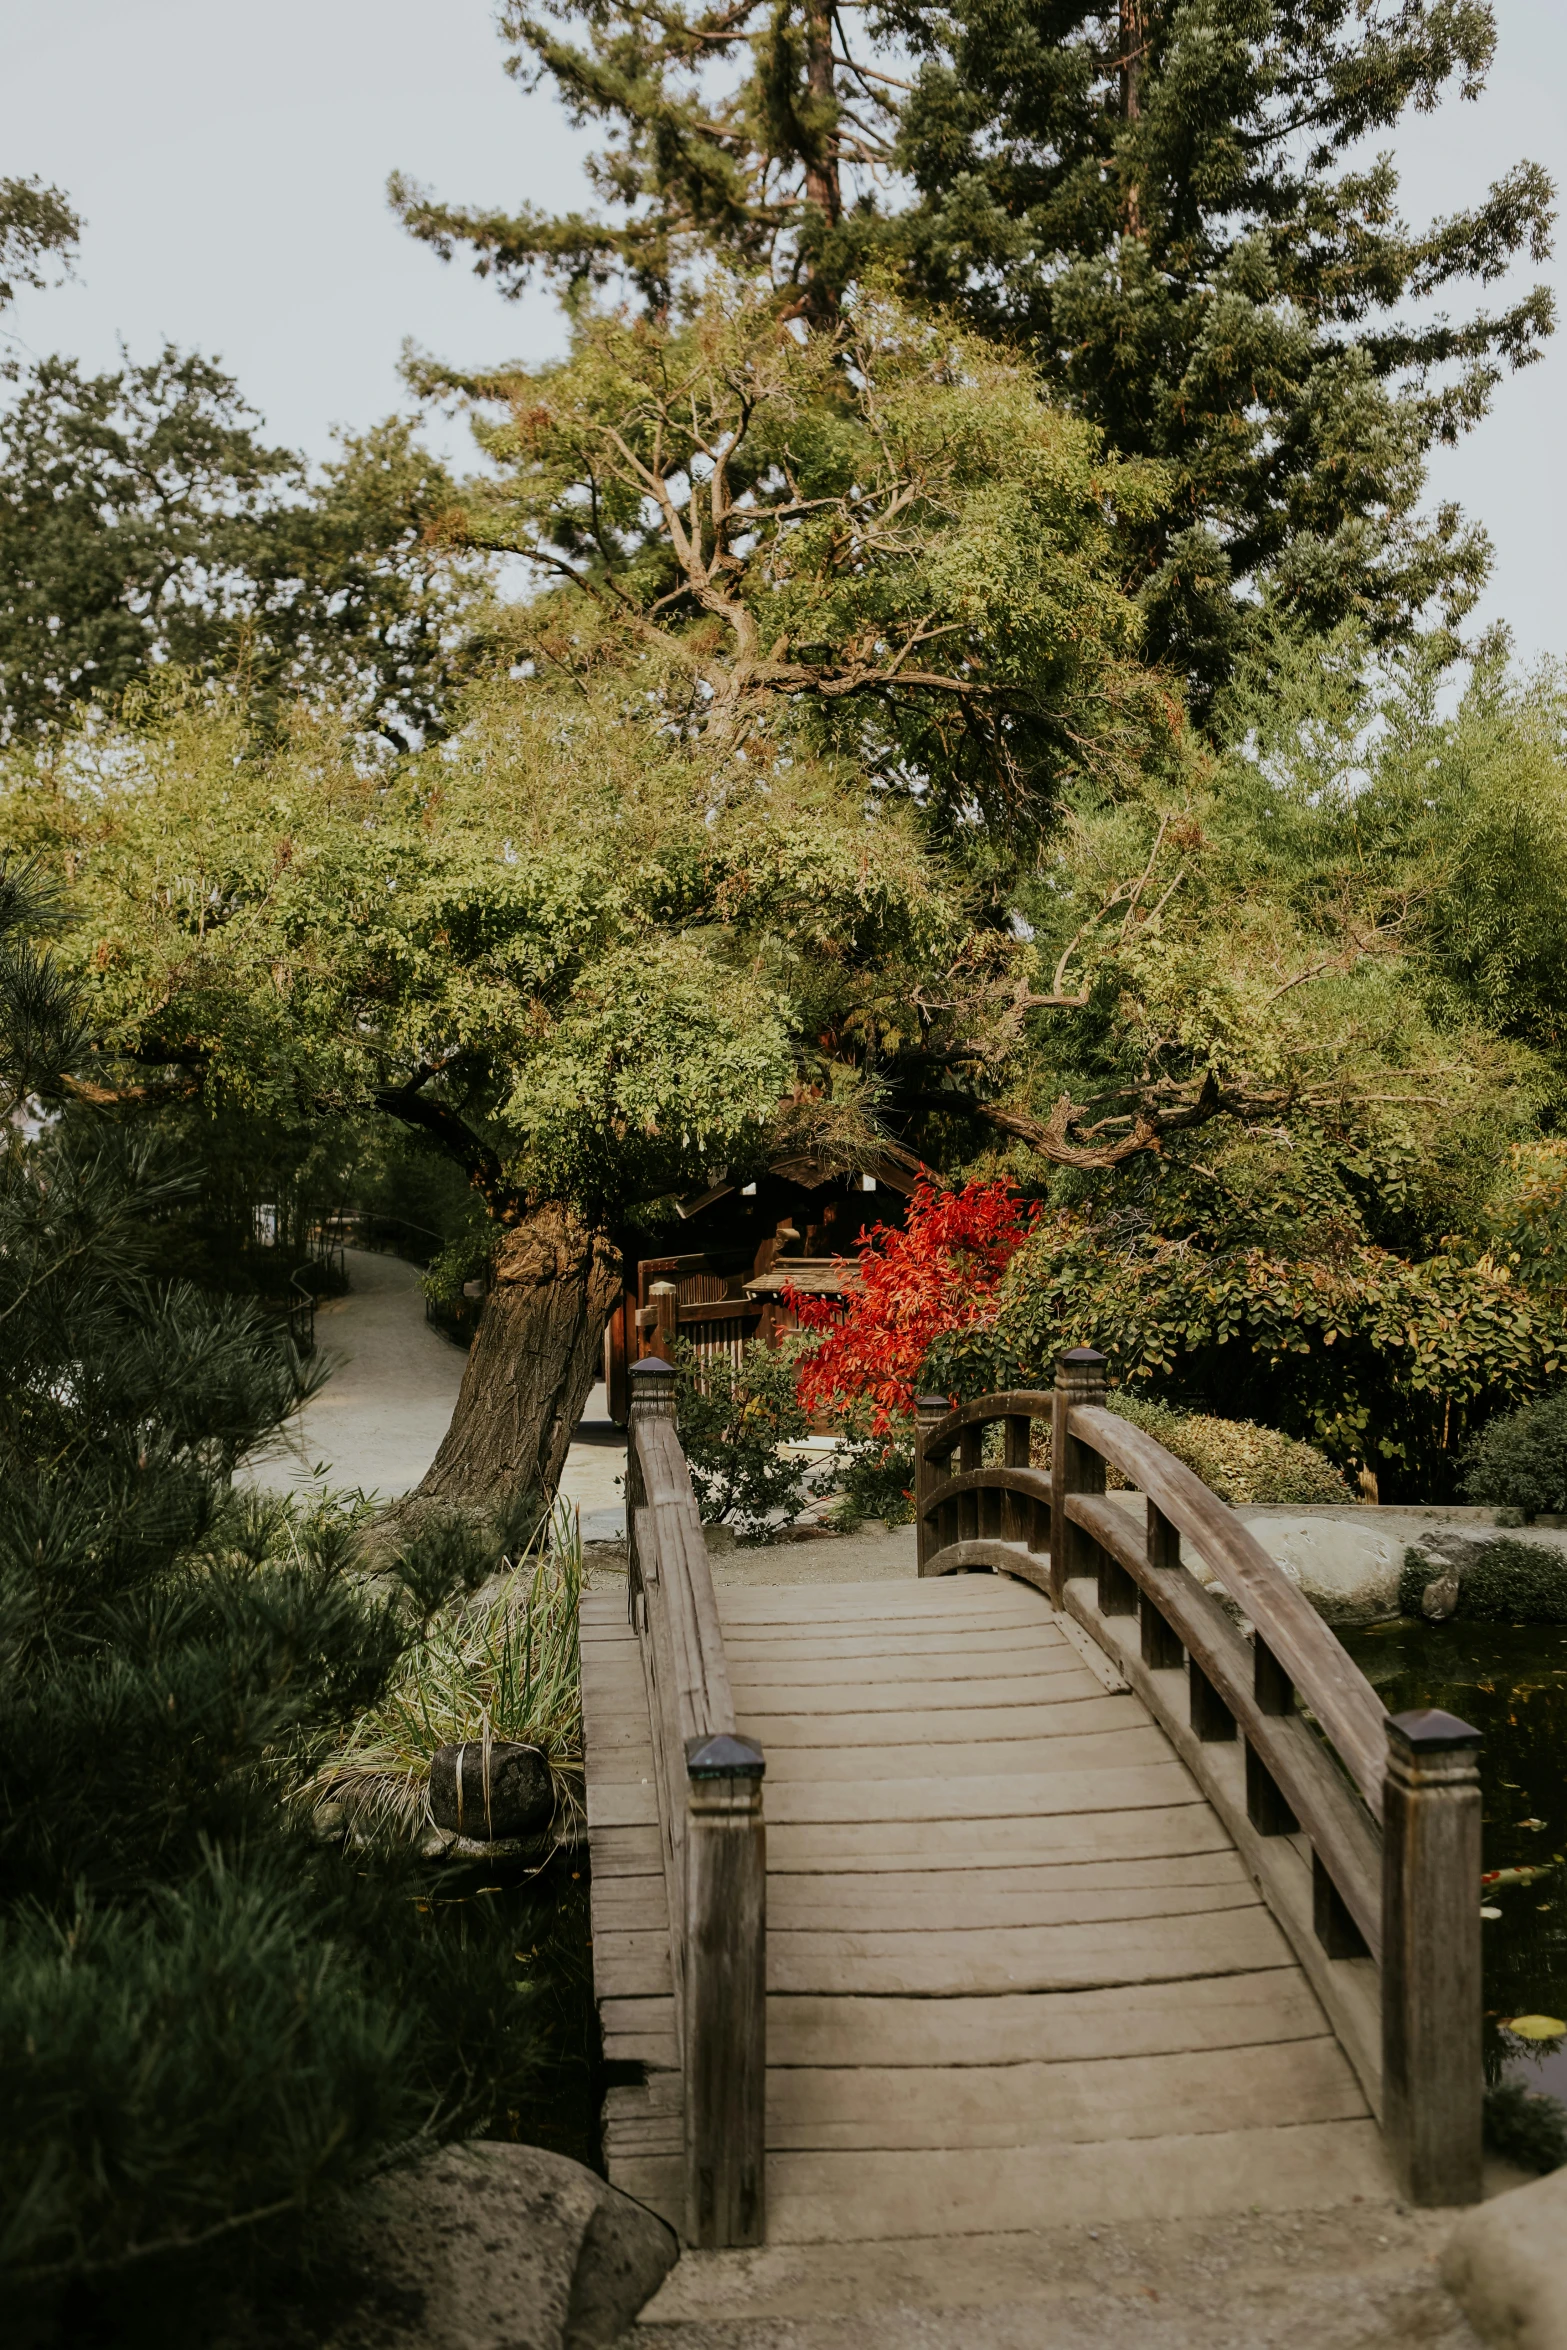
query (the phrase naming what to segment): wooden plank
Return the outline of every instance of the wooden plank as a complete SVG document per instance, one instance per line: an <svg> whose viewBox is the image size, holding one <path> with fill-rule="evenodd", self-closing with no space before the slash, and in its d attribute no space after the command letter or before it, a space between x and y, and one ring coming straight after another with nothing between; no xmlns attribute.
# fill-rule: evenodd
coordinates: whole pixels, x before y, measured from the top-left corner
<svg viewBox="0 0 1567 2350"><path fill-rule="evenodd" d="M947 1658L950 1668L987 1655L1009 1655L1018 1660L1059 1654L1064 1643L1058 1629L1047 1624L962 1626L939 1632L914 1626L876 1631L759 1627L732 1634L727 1646L731 1660L774 1667L790 1662L814 1664L820 1660L857 1658L883 1660L898 1657Z"/></svg>
<svg viewBox="0 0 1567 2350"><path fill-rule="evenodd" d="M654 1874L662 1878L663 1866L662 1845L657 1827L601 1828L590 1837L591 1866L596 1880L601 1876L624 1877Z"/></svg>
<svg viewBox="0 0 1567 2350"><path fill-rule="evenodd" d="M965 2066L1071 2062L1190 2051L1221 2052L1325 2035L1324 2015L1298 1970L1289 1965L1251 1973L1056 1993L1018 1993L919 2000L890 1996L775 1996L768 2006L769 2060L773 2066ZM616 2028L653 2032L656 2018L642 2002Z"/></svg>
<svg viewBox="0 0 1567 2350"><path fill-rule="evenodd" d="M768 1783L771 1789L802 1781L816 1784L855 1777L863 1783L890 1778L930 1781L934 1765L947 1780L1007 1775L1089 1774L1101 1771L1167 1767L1171 1758L1167 1739L1143 1714L1142 1719L1111 1730L1026 1739L981 1738L945 1743L847 1745L839 1741L784 1746L769 1756Z"/></svg>
<svg viewBox="0 0 1567 2350"><path fill-rule="evenodd" d="M869 1628L880 1623L934 1626L1023 1622L1055 1628L1049 1606L1042 1596L1011 1579L989 1576L955 1576L932 1580L845 1587L818 1584L748 1590L727 1587L718 1597L727 1637L758 1627L803 1629L832 1626Z"/></svg>
<svg viewBox="0 0 1567 2350"><path fill-rule="evenodd" d="M1005 1707L957 1706L930 1711L919 1709L864 1714L841 1711L831 1713L743 1710L746 1733L759 1739L769 1751L770 1767L776 1767L776 1750L798 1747L922 1744L929 1746L975 1742L989 1737L1002 1742L1081 1735L1146 1724L1145 1710L1124 1697L1069 1695L1057 1702Z"/></svg>
<svg viewBox="0 0 1567 2350"><path fill-rule="evenodd" d="M809 1781L770 1777L766 1809L770 1830L781 1825L866 1821L914 1822L1034 1819L1052 1813L1094 1813L1164 1807L1195 1799L1193 1784L1181 1765L1172 1759L1132 1768L1109 1767L998 1777L979 1774L955 1778L887 1777ZM643 1814L617 1815L607 1824L630 1824ZM595 1790L590 1781L590 1820Z"/></svg>
<svg viewBox="0 0 1567 2350"><path fill-rule="evenodd" d="M593 1833L602 1827L658 1827L659 1817L656 1791L650 1778L627 1782L604 1782L590 1772L587 1783L586 1800L591 1849Z"/></svg>
<svg viewBox="0 0 1567 2350"><path fill-rule="evenodd" d="M920 1932L954 1929L1020 1929L1197 1914L1252 1907L1260 1901L1257 1891L1238 1866L1233 1880L1154 1885L1115 1883L1061 1888L1045 1882L1056 1873L1046 1870L954 1871L942 1874L883 1871L861 1883L842 1874L813 1876L791 1873L774 1877L769 1902L769 1932L835 1931L853 1935L871 1931ZM605 1920L639 1908L634 1895L610 1902L606 1893ZM652 1883L644 1878L619 1880L626 1888ZM594 1915L597 1932L599 1887L596 1882Z"/></svg>
<svg viewBox="0 0 1567 2350"><path fill-rule="evenodd" d="M864 1678L826 1678L811 1682L781 1682L764 1673L748 1680L749 1668L738 1668L733 1676L738 1713L750 1706L778 1715L839 1715L886 1711L931 1712L993 1704L998 1706L1056 1702L1103 1695L1103 1685L1066 1653L1060 1665L1021 1677L957 1678L937 1669L917 1678L908 1675L907 1663L899 1665L899 1678L881 1682Z"/></svg>
<svg viewBox="0 0 1567 2350"><path fill-rule="evenodd" d="M1060 1867L877 1873L862 1879L841 1873L774 1873L768 1890L769 1931L915 1932L960 1927L983 1928L1057 1925L1133 1917L1171 1916L1255 1905L1260 1897L1233 1852L1219 1852L1154 1862L1088 1863ZM595 1875L592 1891L595 1936L614 1927L650 1927L664 1923L667 1913L662 1875L622 1876Z"/></svg>
<svg viewBox="0 0 1567 2350"><path fill-rule="evenodd" d="M1171 2120L1178 2117L1185 2135L1366 2118L1366 2105L1354 2076L1331 2034L1248 2048L1243 2061L1219 2066L1208 2051L1055 2063L1028 2062L1003 2066L775 2068L768 2081L768 2143L773 2149L1018 2147L1140 2139L1168 2134ZM652 2138L678 2118L677 2083L641 2094L641 2111L627 2117L649 2131L646 2151L664 2151Z"/></svg>
<svg viewBox="0 0 1567 2350"><path fill-rule="evenodd" d="M1374 2123L1362 2120L1046 2148L919 2151L778 2153L768 2163L769 2238L776 2245L1032 2231L1046 2218L1051 2226L1201 2218L1244 2212L1328 2209L1353 2199L1389 2201L1394 2187ZM678 2199L680 2165L674 2156L648 2156L617 2164L613 2183L663 2212Z"/></svg>
<svg viewBox="0 0 1567 2350"><path fill-rule="evenodd" d="M1161 1917L1021 1929L773 1933L768 1936L768 1989L774 1992L942 1998L1022 1991L1061 1991L1252 1971L1286 1963L1290 1949L1269 1910L1257 1902L1249 1907L1175 1918Z"/></svg>
<svg viewBox="0 0 1567 2350"><path fill-rule="evenodd" d="M1322 2042L1326 2036L1322 2012L1293 1966L1269 1972L1082 1992L916 2002L898 1998L771 1997L767 2005L771 2082L791 2068L809 2074L860 2069L882 2077L905 2066L954 2080L970 2069L1124 2064L1138 2058L1192 2053L1216 2079L1245 2078L1256 2054L1291 2041ZM606 2059L637 2062L668 2074L675 2062L673 2003L667 1995L606 1999L601 2011ZM1235 2061L1216 2067L1212 2059L1228 2053Z"/></svg>
<svg viewBox="0 0 1567 2350"><path fill-rule="evenodd" d="M769 1877L792 1871L940 1871L1050 1865L1074 1857L1122 1858L1231 1849L1231 1841L1209 1805L1194 1799L1124 1811L1090 1811L977 1819L784 1822L770 1813L768 1837Z"/></svg>
<svg viewBox="0 0 1567 2350"><path fill-rule="evenodd" d="M600 2021L606 2062L639 2062L655 2068L672 2069L679 2064L672 1994L603 1997L600 2002Z"/></svg>
<svg viewBox="0 0 1567 2350"><path fill-rule="evenodd" d="M599 1999L637 1998L673 1996L670 1937L665 1924L656 1930L614 1931L595 1936L593 1950L595 1992Z"/></svg>
<svg viewBox="0 0 1567 2350"><path fill-rule="evenodd" d="M817 1658L731 1659L731 1683L738 1699L759 1689L790 1687L822 1690L845 1684L860 1689L882 1685L962 1686L999 1680L1036 1695L1042 1682L1060 1674L1088 1678L1082 1661L1065 1645L1020 1656L1016 1645L961 1655L917 1649L886 1660L885 1672L878 1672L875 1658L829 1654Z"/></svg>

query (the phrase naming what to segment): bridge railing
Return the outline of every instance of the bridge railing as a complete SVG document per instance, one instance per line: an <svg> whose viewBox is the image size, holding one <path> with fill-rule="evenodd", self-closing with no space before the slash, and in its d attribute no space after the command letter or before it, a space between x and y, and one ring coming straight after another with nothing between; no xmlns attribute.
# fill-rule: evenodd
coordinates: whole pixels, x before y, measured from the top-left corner
<svg viewBox="0 0 1567 2350"><path fill-rule="evenodd" d="M759 1745L738 1735L704 1533L675 1424L675 1378L669 1364L649 1357L629 1370L628 1492L629 1606L647 1681L669 1915L676 2033L684 2091L687 2242L700 2247L739 2247L764 2242L766 2059L764 1757Z"/></svg>
<svg viewBox="0 0 1567 2350"><path fill-rule="evenodd" d="M1306 1973L1378 2116L1403 2194L1419 2205L1470 2203L1481 2191L1480 1733L1436 1710L1391 1717L1327 1625L1226 1505L1160 1443L1104 1407L1105 1357L1081 1347L1060 1356L1055 1390L993 1393L951 1411L944 1397L919 1400L916 1493L920 1575L993 1568L1031 1580L1096 1640L1163 1729L1224 1824ZM1146 1497L1145 1520L1105 1491L1108 1464ZM1033 1426L1052 1424L1050 1471L1030 1464ZM1244 1619L1243 1623L1188 1569L1184 1542ZM1002 1461L985 1463L986 1430L1000 1426Z"/></svg>

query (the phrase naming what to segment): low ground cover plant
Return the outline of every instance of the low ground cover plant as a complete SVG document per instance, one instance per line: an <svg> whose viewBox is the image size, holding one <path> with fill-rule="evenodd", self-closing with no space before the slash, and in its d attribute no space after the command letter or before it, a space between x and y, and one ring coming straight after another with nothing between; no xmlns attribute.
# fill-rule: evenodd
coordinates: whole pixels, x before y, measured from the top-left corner
<svg viewBox="0 0 1567 2350"><path fill-rule="evenodd" d="M805 1498L809 1459L783 1449L809 1435L809 1422L798 1393L798 1347L787 1342L778 1348L755 1340L746 1344L737 1361L722 1356L703 1362L684 1341L675 1350L677 1424L703 1523L729 1523L743 1542L764 1541L775 1522L797 1516Z"/></svg>

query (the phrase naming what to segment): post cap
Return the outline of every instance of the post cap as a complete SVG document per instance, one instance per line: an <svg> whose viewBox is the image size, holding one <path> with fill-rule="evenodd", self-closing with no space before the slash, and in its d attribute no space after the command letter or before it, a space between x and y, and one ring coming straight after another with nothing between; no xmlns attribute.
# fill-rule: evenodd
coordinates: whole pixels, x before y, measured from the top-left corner
<svg viewBox="0 0 1567 2350"><path fill-rule="evenodd" d="M1424 1708L1387 1716L1387 1726L1390 1736L1406 1747L1424 1753L1447 1751L1483 1745L1483 1733L1454 1715L1437 1708Z"/></svg>
<svg viewBox="0 0 1567 2350"><path fill-rule="evenodd" d="M932 1414L944 1416L951 1407L948 1398L944 1395L927 1395L918 1396L915 1400L917 1414Z"/></svg>
<svg viewBox="0 0 1567 2350"><path fill-rule="evenodd" d="M674 1366L660 1358L651 1356L642 1358L628 1367L628 1377L632 1379L663 1378L674 1379Z"/></svg>
<svg viewBox="0 0 1567 2350"><path fill-rule="evenodd" d="M1062 1352L1058 1357L1058 1361L1062 1366L1087 1367L1106 1364L1108 1358L1102 1353L1089 1346L1079 1346Z"/></svg>
<svg viewBox="0 0 1567 2350"><path fill-rule="evenodd" d="M686 1767L689 1778L741 1777L761 1778L765 1773L765 1759L761 1747L752 1740L731 1734L720 1734L707 1738L698 1737L686 1740Z"/></svg>

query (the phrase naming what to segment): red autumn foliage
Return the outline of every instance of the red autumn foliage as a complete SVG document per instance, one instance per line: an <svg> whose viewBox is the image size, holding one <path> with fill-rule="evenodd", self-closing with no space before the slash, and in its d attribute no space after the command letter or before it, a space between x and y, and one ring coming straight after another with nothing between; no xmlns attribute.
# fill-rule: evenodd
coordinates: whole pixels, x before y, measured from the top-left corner
<svg viewBox="0 0 1567 2350"><path fill-rule="evenodd" d="M785 1299L804 1330L822 1332L821 1342L800 1367L797 1392L807 1414L844 1410L862 1398L872 1405L871 1434L885 1438L912 1410L920 1368L938 1335L984 1322L994 1312L1004 1269L1031 1231L1039 1210L1024 1207L1006 1181L973 1181L956 1191L939 1191L923 1182L911 1196L906 1228L900 1230L878 1224L861 1239L858 1286L840 1322L835 1302L786 1290Z"/></svg>

